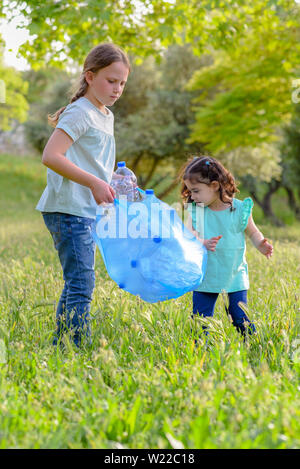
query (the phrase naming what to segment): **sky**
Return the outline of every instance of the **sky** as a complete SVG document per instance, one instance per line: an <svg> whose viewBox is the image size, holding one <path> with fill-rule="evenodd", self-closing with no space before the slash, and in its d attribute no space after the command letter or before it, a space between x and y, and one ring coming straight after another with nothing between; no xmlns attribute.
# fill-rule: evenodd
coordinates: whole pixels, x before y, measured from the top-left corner
<svg viewBox="0 0 300 469"><path fill-rule="evenodd" d="M18 58L17 56L18 50L21 45L28 40L29 36L29 31L25 28L17 29L17 25L21 25L22 18L21 16L18 18L16 18L9 23L3 19L0 22L0 28L1 34L6 44L4 54L4 61L7 66L12 66L19 70L25 70L30 68L27 62L24 58Z"/></svg>

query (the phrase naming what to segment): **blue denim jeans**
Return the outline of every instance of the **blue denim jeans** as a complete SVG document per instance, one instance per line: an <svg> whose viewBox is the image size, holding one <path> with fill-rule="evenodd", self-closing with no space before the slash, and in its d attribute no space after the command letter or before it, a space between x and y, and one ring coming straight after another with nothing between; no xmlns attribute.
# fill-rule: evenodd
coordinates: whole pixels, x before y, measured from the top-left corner
<svg viewBox="0 0 300 469"><path fill-rule="evenodd" d="M47 213L43 212L44 221L53 239L55 248L58 252L59 259L62 267L64 283L64 287L59 300L56 312L56 322L57 328L53 343L55 345L65 331L71 332L74 342L77 346L81 345L83 337L90 338L90 330L89 319L90 305L95 284L95 274L94 270L95 260L95 245L92 235L92 230L95 220L88 218L61 213Z"/></svg>
<svg viewBox="0 0 300 469"><path fill-rule="evenodd" d="M225 307L226 313L232 317L233 324L244 337L247 329L248 334L253 334L256 330L254 324L249 319L243 310L239 305L239 301L247 305L247 290L244 290L235 292L228 293L229 305ZM203 317L213 317L215 304L218 297L218 293L212 293L193 291L193 317L197 314ZM206 332L205 325L202 329Z"/></svg>

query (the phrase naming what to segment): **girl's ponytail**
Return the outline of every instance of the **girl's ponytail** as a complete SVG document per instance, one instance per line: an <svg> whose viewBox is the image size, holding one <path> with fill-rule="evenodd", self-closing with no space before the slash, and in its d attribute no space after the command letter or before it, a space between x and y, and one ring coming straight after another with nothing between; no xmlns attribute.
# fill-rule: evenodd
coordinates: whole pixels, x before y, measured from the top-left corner
<svg viewBox="0 0 300 469"><path fill-rule="evenodd" d="M88 87L88 84L85 79L84 73L82 73L77 90L71 99L70 102L71 103L75 102L76 100L85 95L86 92ZM52 127L56 127L57 124L60 116L64 111L66 109L66 105L57 111L52 115L48 115L48 122Z"/></svg>
<svg viewBox="0 0 300 469"><path fill-rule="evenodd" d="M65 110L66 106L65 106L61 108L53 114L52 115L48 115L48 124L55 128L58 122L59 118L59 117L63 112Z"/></svg>
<svg viewBox="0 0 300 469"><path fill-rule="evenodd" d="M226 177L225 175L223 186L226 193L229 197L233 197L236 192L239 192L238 188L237 190L237 185L233 176L229 171L226 171Z"/></svg>

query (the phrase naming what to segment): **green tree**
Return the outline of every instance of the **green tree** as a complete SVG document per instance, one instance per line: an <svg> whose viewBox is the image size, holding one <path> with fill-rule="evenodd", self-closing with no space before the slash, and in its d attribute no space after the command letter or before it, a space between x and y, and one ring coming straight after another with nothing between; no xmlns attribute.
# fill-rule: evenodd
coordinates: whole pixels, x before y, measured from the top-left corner
<svg viewBox="0 0 300 469"><path fill-rule="evenodd" d="M276 19L273 14L281 13L291 24L286 24L290 28L297 28L298 7L294 0L254 0L250 4L249 0L186 0L139 0L134 2L130 0L88 0L81 2L74 0L62 0L55 2L48 0L41 2L34 0L15 0L11 2L5 1L0 5L0 15L10 19L22 13L25 17L26 25L33 39L26 42L20 52L32 64L38 66L45 62L63 67L70 59L80 64L92 46L104 41L114 41L136 56L141 57L155 53L162 53L164 49L173 44L190 44L196 53L209 53L213 50L229 50L244 40L247 40L249 29L254 31L258 37L272 24L276 27ZM280 44L280 34L272 40L275 48Z"/></svg>
<svg viewBox="0 0 300 469"><path fill-rule="evenodd" d="M284 189L287 195L288 205L298 220L300 217L300 150L300 108L298 103L293 106L293 115L290 123L282 127L282 139L279 150L281 174L276 178L271 178L266 182L261 182L254 174L241 178L243 185L247 188L254 199L262 209L266 217L271 220L274 224L279 226L283 224L281 220L275 215L272 206L272 197L280 188Z"/></svg>
<svg viewBox="0 0 300 469"><path fill-rule="evenodd" d="M281 140L280 128L288 123L291 117L291 81L296 78L300 52L299 29L300 7L294 0L204 0L175 0L171 2L164 0L140 0L136 2L121 0L114 2L109 0L78 2L74 0L63 0L54 3L50 0L39 3L34 0L16 0L0 7L0 14L13 17L18 14L18 8L22 5L30 33L36 36L33 41L23 45L21 52L35 68L46 62L63 67L71 61L77 64L82 62L89 49L101 41L112 41L119 44L137 58L153 54L157 60L161 60L164 52L171 44L190 45L195 55L212 57L212 62L195 74L188 89L196 98L194 102L195 119L191 123L187 134L179 132L176 121L165 127L168 114L164 109L154 125L154 113L146 128L135 113L128 113L127 131L140 128L139 135L149 131L141 145L148 139L150 145L150 127L155 143L160 137L161 149L171 150L169 135L186 135L185 146L190 147L205 144L205 148L226 163L232 162L234 173L258 178L267 182L279 181L282 165L277 151ZM166 102L163 90L160 101L156 92L151 104ZM151 115L144 110L140 117L147 119ZM154 148L153 165L155 161L158 150ZM166 153L167 159L171 159L171 153Z"/></svg>
<svg viewBox="0 0 300 469"><path fill-rule="evenodd" d="M29 106L25 97L28 87L28 83L22 79L22 75L12 67L5 66L3 59L3 53L0 46L0 79L3 87L4 97L3 102L0 102L0 133L11 129L13 122L17 120L21 123L25 122Z"/></svg>
<svg viewBox="0 0 300 469"><path fill-rule="evenodd" d="M238 175L251 174L265 181L278 178L281 168L278 153L278 145L280 141L280 128L290 120L292 105L291 95L292 91L291 85L296 73L300 57L299 29L300 7L295 2L285 1L271 2L255 1L249 9L249 19L245 24L245 32L241 35L237 35L236 41L225 48L212 51L213 64L196 72L187 88L199 92L194 102L195 122L191 128L190 142L201 141L205 138L206 147L225 162L235 163L232 168ZM255 16L258 20L260 14L259 22L254 23ZM212 11L212 21L216 12Z"/></svg>
<svg viewBox="0 0 300 469"><path fill-rule="evenodd" d="M42 152L53 130L48 123L47 116L53 113L61 107L67 105L72 92L72 84L74 84L74 77L68 73L54 68L46 67L48 68L42 68L37 71L31 70L22 73L24 78L29 84L26 97L30 105L30 109L28 115L28 119L25 123L25 131L28 142L36 149L38 153Z"/></svg>
<svg viewBox="0 0 300 469"><path fill-rule="evenodd" d="M189 44L196 55L212 55L214 62L195 75L190 87L199 94L195 103L196 118L191 130L190 142L206 142L207 148L218 156L240 148L260 148L261 144L267 142L271 144L278 140L277 127L290 118L290 104L291 82L300 53L299 29L300 7L294 0L235 0L175 0L171 2L164 0L141 0L134 2L127 0L87 0L83 3L76 0L62 0L58 2L47 0L41 3L34 0L17 0L0 5L0 12L8 18L17 15L21 6L34 40L26 42L20 51L34 67L46 63L62 67L71 61L81 63L92 46L102 41L115 41L137 57L153 54L159 59L166 48L173 44ZM249 168L255 168L256 161L249 157Z"/></svg>
<svg viewBox="0 0 300 469"><path fill-rule="evenodd" d="M16 0L12 2L3 2L0 6L0 15L4 16L9 19L18 15L21 11L25 18L27 28L34 39L33 41L27 41L20 49L22 55L35 67L39 67L45 63L59 67L63 67L72 60L77 63L82 63L86 55L91 48L101 42L113 41L121 45L127 50L141 56L149 55L156 48L145 25L145 18L149 12L156 8L156 4L164 3L164 16L174 7L167 2L140 0L136 2L129 0L88 0L81 2L74 0L61 0L57 2L50 0L39 2L35 0ZM155 14L153 21L157 19Z"/></svg>
<svg viewBox="0 0 300 469"><path fill-rule="evenodd" d="M153 60L149 60L142 65L134 67L132 75L132 83L130 88L120 101L120 107L128 98L133 103L136 89L139 95L141 87L144 92L144 104L135 111L116 120L117 155L119 159L126 158L132 169L140 175L140 184L145 186L151 181L152 188L168 177L172 178L170 183L159 195L164 196L174 187L176 174L188 154L202 151L201 143L191 144L186 143L189 132L189 127L193 121L193 114L191 110L191 100L194 94L185 89L185 85L195 70L200 67L202 63L207 63L207 59L196 57L188 46L171 46L166 51L159 65L155 64ZM144 75L146 81L140 82L139 78ZM149 84L144 89L143 83ZM132 93L132 97L128 96Z"/></svg>
<svg viewBox="0 0 300 469"><path fill-rule="evenodd" d="M293 116L290 124L284 127L283 132L284 139L281 149L282 167L283 165L282 178L282 185L286 190L290 207L295 213L298 219L300 219L300 207L299 203L300 199L300 128L300 109L299 104L295 104Z"/></svg>

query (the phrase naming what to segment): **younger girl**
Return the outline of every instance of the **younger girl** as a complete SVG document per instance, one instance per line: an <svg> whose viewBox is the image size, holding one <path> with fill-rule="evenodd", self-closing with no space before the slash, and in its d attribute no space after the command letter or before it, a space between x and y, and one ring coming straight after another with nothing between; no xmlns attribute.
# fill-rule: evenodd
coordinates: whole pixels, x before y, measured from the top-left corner
<svg viewBox="0 0 300 469"><path fill-rule="evenodd" d="M120 48L112 44L101 44L92 49L85 60L78 90L71 99L70 104L56 112L53 116L49 116L49 122L55 129L44 149L42 161L47 167L47 186L36 208L42 212L45 223L52 236L59 257L63 272L64 286L56 311L57 329L54 343L55 345L65 329L72 332L74 343L79 347L83 336L90 336L90 329L88 323L90 307L95 281L94 266L95 244L92 237L92 227L95 222L97 204L104 202L113 202L115 193L110 184L115 163L115 142L113 134L113 113L105 106L112 106L122 94L130 69L128 58Z"/></svg>
<svg viewBox="0 0 300 469"><path fill-rule="evenodd" d="M243 309L239 306L239 302L247 304L247 292L249 288L248 269L245 256L246 248L244 232L246 232L257 249L268 258L272 255L273 247L256 227L251 214L253 203L250 197L242 201L233 197L238 190L233 176L220 162L211 157L201 156L188 161L181 171L182 185L181 195L188 204L188 209L191 216L188 223L189 227L198 238L202 232L201 239L208 251L207 269L203 281L197 290L193 292L193 317L198 314L204 317L212 317L219 292L228 292L229 306L226 312L231 316L234 326L245 336L246 329L250 335L255 330L255 326L249 320ZM201 204L204 211L203 220L200 224L201 217L196 216L197 204Z"/></svg>

